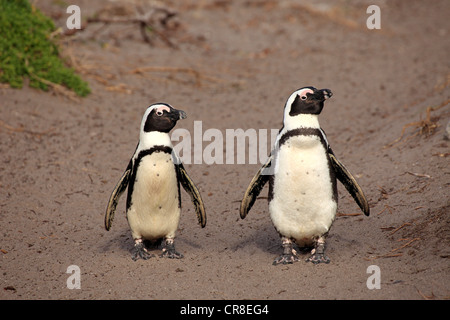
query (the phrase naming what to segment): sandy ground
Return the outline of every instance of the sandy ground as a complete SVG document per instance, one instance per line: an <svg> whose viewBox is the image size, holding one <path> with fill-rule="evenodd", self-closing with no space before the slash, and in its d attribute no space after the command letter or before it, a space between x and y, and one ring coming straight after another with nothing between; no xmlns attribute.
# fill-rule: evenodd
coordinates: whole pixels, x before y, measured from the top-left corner
<svg viewBox="0 0 450 320"><path fill-rule="evenodd" d="M0 88L0 299L409 299L446 299L450 298L449 247L449 140L444 138L449 117L449 1L377 1L381 9L381 30L366 29L366 8L375 1L321 1L313 6L304 1L264 1L170 1L179 26L154 37L152 46L143 41L137 25L88 23L84 30L66 39L64 53L93 88L93 94L76 102L65 95L29 89ZM140 120L147 106L161 100L187 112L189 118L178 123L177 128L186 128L194 139L194 121L202 121L202 131L217 129L225 135L226 129L280 129L284 102L293 90L306 85L331 89L335 95L326 104L320 120L337 157L354 173L369 199L372 216L354 215L360 210L340 184L339 213L328 238L329 264L314 265L303 261L290 265L272 266L272 261L281 251L280 241L268 215L267 186L246 220L239 219L239 202L259 164L219 164L193 163L184 165L202 193L208 216L207 227L200 229L187 193L182 192L183 211L175 246L185 257L177 261L158 257L134 262L131 258L133 243L125 216L125 196L120 203L111 232L103 227L104 211L111 192L136 147ZM80 6L83 20L96 13L108 17L126 17L133 13L133 3L121 1L70 1ZM66 6L56 1L37 1L37 6L55 19L57 25L65 28ZM73 264L80 268L81 289L67 288L67 268ZM379 266L381 289L367 288L370 265ZM203 149L211 143L203 140Z"/></svg>

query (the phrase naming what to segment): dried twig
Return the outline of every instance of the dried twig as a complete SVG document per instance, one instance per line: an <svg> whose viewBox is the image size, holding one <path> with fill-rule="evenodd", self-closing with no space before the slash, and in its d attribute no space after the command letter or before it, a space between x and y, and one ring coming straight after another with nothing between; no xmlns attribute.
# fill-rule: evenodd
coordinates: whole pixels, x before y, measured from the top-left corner
<svg viewBox="0 0 450 320"><path fill-rule="evenodd" d="M368 258L364 258L369 261L374 260L379 258L383 258L396 257L402 256L402 253L385 253L387 254L379 255L374 257Z"/></svg>
<svg viewBox="0 0 450 320"><path fill-rule="evenodd" d="M424 189L430 185L430 183L428 183L426 184L419 189L407 192L406 194L407 194L420 193L424 191Z"/></svg>
<svg viewBox="0 0 450 320"><path fill-rule="evenodd" d="M418 135L424 135L428 136L434 133L438 126L437 121L433 121L431 118L431 111L435 111L445 106L450 103L450 99L445 100L447 101L442 102L439 106L435 107L427 107L426 111L426 118L427 119L409 123L403 126L402 131L400 137L396 139L392 142L384 146L384 148L389 148L400 142L402 140L406 130L411 127L413 127L419 130L414 134L405 139L403 142L405 142L414 137Z"/></svg>
<svg viewBox="0 0 450 320"><path fill-rule="evenodd" d="M366 260L374 260L379 258L383 258L394 257L402 256L402 253L396 253L396 251L403 249L408 246L413 242L421 239L419 238L416 238L412 239L405 244L397 248L393 249L389 252L385 254L369 258L366 258ZM410 240L408 239L401 239L404 240Z"/></svg>
<svg viewBox="0 0 450 320"><path fill-rule="evenodd" d="M163 17L159 19L159 23L164 26L165 26L169 23L167 22L178 14L173 10L165 7L160 6L158 7L154 7L150 10L143 14L132 17L115 17L111 18L95 17L88 18L87 21L89 23L102 23L106 24L117 23L134 23L138 24L143 38L146 43L152 44L152 39L148 36L147 31L149 30L157 35L169 46L173 48L177 47L164 33L158 30L155 26L156 21L155 20L154 15L158 13L162 13Z"/></svg>
<svg viewBox="0 0 450 320"><path fill-rule="evenodd" d="M56 94L60 94L63 95L73 101L77 102L81 101L79 99L74 92L68 89L67 89L63 86L58 84L42 78L31 72L29 72L30 77L31 77L40 82L52 88Z"/></svg>
<svg viewBox="0 0 450 320"><path fill-rule="evenodd" d="M405 223L400 226L394 229L389 235L392 235L401 229L406 226L411 225L410 223Z"/></svg>
<svg viewBox="0 0 450 320"><path fill-rule="evenodd" d="M392 250L391 251L391 252L395 252L396 251L404 248L408 246L413 242L418 240L422 240L419 238L415 238L413 239L412 239L405 244L399 247ZM408 239L401 239L404 240L410 240Z"/></svg>
<svg viewBox="0 0 450 320"><path fill-rule="evenodd" d="M450 153L446 152L447 153L435 153L431 155L433 156L446 157L450 155Z"/></svg>
<svg viewBox="0 0 450 320"><path fill-rule="evenodd" d="M380 197L379 195L378 201L386 199L388 199L389 193L382 187L377 185L378 188L380 192Z"/></svg>
<svg viewBox="0 0 450 320"><path fill-rule="evenodd" d="M426 174L423 174L415 173L407 171L406 173L414 176L420 177L431 178L431 176Z"/></svg>
<svg viewBox="0 0 450 320"><path fill-rule="evenodd" d="M107 86L106 89L108 91L118 92L127 94L131 94L132 92L132 91L126 84L122 83L119 84L114 86Z"/></svg>
<svg viewBox="0 0 450 320"><path fill-rule="evenodd" d="M380 215L382 213L386 210L388 210L391 215L392 213L392 209L394 209L394 208L388 205L385 205L383 210L378 213L377 215Z"/></svg>
<svg viewBox="0 0 450 320"><path fill-rule="evenodd" d="M420 291L420 290L416 288L416 289L419 294L420 295L426 300L432 300L436 298L433 292L432 291L431 296L427 296Z"/></svg>

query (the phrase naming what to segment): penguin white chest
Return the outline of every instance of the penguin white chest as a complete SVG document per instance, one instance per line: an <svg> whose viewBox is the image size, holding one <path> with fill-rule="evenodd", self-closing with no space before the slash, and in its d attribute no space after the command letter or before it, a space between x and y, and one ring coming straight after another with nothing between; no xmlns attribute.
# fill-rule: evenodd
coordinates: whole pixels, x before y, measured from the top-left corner
<svg viewBox="0 0 450 320"><path fill-rule="evenodd" d="M337 205L333 197L333 188L326 151L318 136L306 136L301 135L290 138L282 145L277 155L273 191L273 198L268 206L272 220L278 231L284 236L296 239L300 244L310 244L315 238L324 234L328 231L335 217Z"/></svg>
<svg viewBox="0 0 450 320"><path fill-rule="evenodd" d="M156 152L142 158L138 166L131 200L132 202L127 214L128 221L134 238L156 239L164 237L174 237L179 221L180 215L178 187L177 177L174 165L170 154L161 152Z"/></svg>

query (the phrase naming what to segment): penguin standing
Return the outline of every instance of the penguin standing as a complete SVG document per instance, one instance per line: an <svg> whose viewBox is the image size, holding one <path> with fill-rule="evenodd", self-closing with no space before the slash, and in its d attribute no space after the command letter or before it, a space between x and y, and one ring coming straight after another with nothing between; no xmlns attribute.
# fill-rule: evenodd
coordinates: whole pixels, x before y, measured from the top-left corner
<svg viewBox="0 0 450 320"><path fill-rule="evenodd" d="M332 92L328 89L317 89L313 87L305 87L293 92L285 104L283 126L279 132L273 149L267 161L252 179L241 203L240 212L241 219L245 218L265 184L269 181L269 210L271 219L281 238L283 249L283 254L274 260L273 265L292 263L299 260L297 253L293 246L294 242L301 247L313 247L312 255L306 260L315 263L329 263L330 259L325 254L325 239L335 218L337 210L337 179L343 184L355 200L363 212L368 216L370 211L368 203L361 188L348 170L337 160L327 140L325 133L320 127L318 117L323 108L325 100L332 96Z"/></svg>
<svg viewBox="0 0 450 320"><path fill-rule="evenodd" d="M165 241L161 256L171 258L180 258L184 256L175 250L174 242L175 234L179 224L181 205L180 183L190 195L195 208L199 224L204 228L206 224L206 215L202 199L197 188L186 172L183 165L173 149L169 132L176 124L178 120L186 118L186 113L164 103L157 103L147 108L141 122L139 143L125 171L111 194L106 210L105 221L105 227L108 231L111 227L117 205L120 197L128 186L128 191L126 205L127 218L134 241L134 251L132 257L133 261L141 258L145 260L151 257L143 240L154 242Z"/></svg>

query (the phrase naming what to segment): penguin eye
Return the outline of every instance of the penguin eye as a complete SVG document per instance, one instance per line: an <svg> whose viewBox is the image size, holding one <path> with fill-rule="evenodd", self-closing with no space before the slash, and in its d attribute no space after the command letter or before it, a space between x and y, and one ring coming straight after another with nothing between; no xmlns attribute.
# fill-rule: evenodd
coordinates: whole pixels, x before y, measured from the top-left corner
<svg viewBox="0 0 450 320"><path fill-rule="evenodd" d="M306 100L307 98L307 96L306 95L302 95L301 97L300 95L301 100Z"/></svg>
<svg viewBox="0 0 450 320"><path fill-rule="evenodd" d="M163 111L158 110L157 112L156 110L156 114L159 116L162 116L163 115Z"/></svg>

